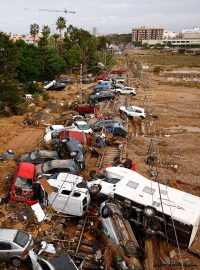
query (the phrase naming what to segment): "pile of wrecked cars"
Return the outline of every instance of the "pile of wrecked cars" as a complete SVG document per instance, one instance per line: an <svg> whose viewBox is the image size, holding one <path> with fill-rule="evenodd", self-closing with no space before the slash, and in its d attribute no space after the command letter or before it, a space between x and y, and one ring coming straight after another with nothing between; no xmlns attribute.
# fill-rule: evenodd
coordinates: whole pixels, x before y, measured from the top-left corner
<svg viewBox="0 0 200 270"><path fill-rule="evenodd" d="M73 116L73 122L72 126L58 125L50 125L44 129L44 149L36 149L31 152L25 153L17 159L18 167L12 180L12 184L9 194L9 201L17 205L26 204L33 212L38 223L43 225L47 222L61 226L61 238L54 240L61 245L56 246L51 243L41 242L42 248L35 253L35 240L30 233L15 229L5 228L0 228L0 260L10 263L16 267L20 267L24 261L29 269L38 270L113 269L144 269L146 256L145 245L145 240L153 235L170 241L174 243L179 242L179 246L185 248L190 247L197 233L200 217L200 199L195 196L148 179L136 172L135 163L130 159L117 156L113 159L113 163L101 169L95 169L91 166L89 174L83 172L87 164L86 152L95 153L103 152L107 146L106 134L115 138L121 138L117 141L124 143L128 135L128 129L115 118L98 119L91 124L87 123L88 118L83 116L100 109L100 105L94 105L98 102L115 99L115 92L108 92L107 86L103 86L105 82L113 82L106 76L96 78L103 81L94 90L105 89L91 96L88 104L74 106L79 115ZM147 116L143 108L132 106L121 106L119 109L120 113L124 113L129 117L139 117L143 119ZM81 230L75 232L74 239L69 241L69 235L62 235L62 230L67 229L71 223ZM45 258L40 254L50 249L54 255L50 258ZM94 254L91 265L87 268L84 263L92 256L88 252L92 250ZM127 93L135 95L137 91L129 88ZM78 252L79 247L83 241L83 253ZM63 243L72 241L72 245L67 248ZM114 83L123 83L124 79L120 77ZM46 86L47 90L56 84L52 82ZM92 246L86 246L92 240ZM49 220L49 210L52 214ZM84 234L85 240L80 239ZM77 244L74 249L73 244ZM88 231L83 230L87 227Z"/></svg>

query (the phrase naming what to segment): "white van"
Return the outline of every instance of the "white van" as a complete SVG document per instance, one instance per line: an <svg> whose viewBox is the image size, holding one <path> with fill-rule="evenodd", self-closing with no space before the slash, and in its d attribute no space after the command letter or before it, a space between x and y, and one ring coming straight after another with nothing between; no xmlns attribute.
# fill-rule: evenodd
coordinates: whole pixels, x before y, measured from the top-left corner
<svg viewBox="0 0 200 270"><path fill-rule="evenodd" d="M71 215L79 216L83 216L86 212L89 206L90 202L90 194L88 190L85 186L83 178L79 176L67 173L57 173L52 175L47 179L45 185L39 182L41 184L42 188L45 193L43 197L43 204L46 206L50 205L55 211L60 212ZM45 186L49 185L52 192L46 192Z"/></svg>

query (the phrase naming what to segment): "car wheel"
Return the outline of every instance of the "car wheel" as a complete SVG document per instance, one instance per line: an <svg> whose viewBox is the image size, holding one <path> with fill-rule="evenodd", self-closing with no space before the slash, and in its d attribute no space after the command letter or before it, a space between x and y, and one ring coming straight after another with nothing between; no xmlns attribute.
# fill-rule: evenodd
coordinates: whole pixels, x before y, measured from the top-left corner
<svg viewBox="0 0 200 270"><path fill-rule="evenodd" d="M102 218L106 218L114 216L113 215L111 208L109 206L105 205L105 207L104 205L101 211L101 214Z"/></svg>
<svg viewBox="0 0 200 270"><path fill-rule="evenodd" d="M147 218L151 218L151 217L155 216L156 211L155 208L148 206L146 207L145 208L143 214L144 212L144 214Z"/></svg>
<svg viewBox="0 0 200 270"><path fill-rule="evenodd" d="M89 172L89 176L92 178L94 178L96 176L97 172L94 170L90 170Z"/></svg>
<svg viewBox="0 0 200 270"><path fill-rule="evenodd" d="M143 116L139 116L141 117L139 118L143 120L145 118Z"/></svg>
<svg viewBox="0 0 200 270"><path fill-rule="evenodd" d="M132 165L132 161L130 160L126 160L124 163L124 167L128 169L131 169Z"/></svg>
<svg viewBox="0 0 200 270"><path fill-rule="evenodd" d="M135 94L134 93L130 93L131 96L135 96Z"/></svg>
<svg viewBox="0 0 200 270"><path fill-rule="evenodd" d="M102 187L102 186L98 184L93 184L95 185L92 185L89 189L90 194L93 195L97 195L100 191Z"/></svg>
<svg viewBox="0 0 200 270"><path fill-rule="evenodd" d="M21 259L17 257L13 257L11 260L11 264L16 267L17 267L21 266L22 262L22 260Z"/></svg>

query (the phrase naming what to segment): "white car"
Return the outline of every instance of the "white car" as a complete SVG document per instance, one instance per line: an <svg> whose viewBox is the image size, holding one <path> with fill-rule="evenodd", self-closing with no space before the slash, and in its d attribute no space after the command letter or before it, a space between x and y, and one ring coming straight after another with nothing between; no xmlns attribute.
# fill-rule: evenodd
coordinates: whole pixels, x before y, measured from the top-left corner
<svg viewBox="0 0 200 270"><path fill-rule="evenodd" d="M127 116L134 117L139 117L143 119L147 116L146 115L144 108L139 107L135 106L121 106L119 109L120 112L124 112Z"/></svg>
<svg viewBox="0 0 200 270"><path fill-rule="evenodd" d="M116 83L124 83L125 81L126 80L122 77L117 77L113 78L113 81Z"/></svg>
<svg viewBox="0 0 200 270"><path fill-rule="evenodd" d="M63 125L52 125L48 126L45 130L45 134L49 133L49 132L61 130L65 128Z"/></svg>
<svg viewBox="0 0 200 270"><path fill-rule="evenodd" d="M98 83L103 84L107 84L108 82L108 84L113 82L112 79L108 78L104 78L106 79L99 80Z"/></svg>
<svg viewBox="0 0 200 270"><path fill-rule="evenodd" d="M84 121L84 117L81 115L77 115L73 116L73 121L75 122L80 121Z"/></svg>
<svg viewBox="0 0 200 270"><path fill-rule="evenodd" d="M87 122L83 121L77 121L72 124L72 129L67 129L69 130L78 131L80 132L91 133L93 132L89 125L88 126Z"/></svg>
<svg viewBox="0 0 200 270"><path fill-rule="evenodd" d="M136 89L131 87L122 87L124 88L119 88L115 89L115 93L120 94L129 94L133 96L137 95L136 94Z"/></svg>

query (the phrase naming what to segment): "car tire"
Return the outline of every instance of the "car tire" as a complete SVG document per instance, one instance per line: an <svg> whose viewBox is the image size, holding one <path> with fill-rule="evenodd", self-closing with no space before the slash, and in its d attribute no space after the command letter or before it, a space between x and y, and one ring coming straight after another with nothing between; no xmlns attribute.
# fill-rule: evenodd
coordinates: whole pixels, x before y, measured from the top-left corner
<svg viewBox="0 0 200 270"><path fill-rule="evenodd" d="M126 160L124 163L124 168L131 169L132 165L132 161L130 160Z"/></svg>
<svg viewBox="0 0 200 270"><path fill-rule="evenodd" d="M149 218L150 218L154 217L156 213L156 209L150 206L146 206L148 207L145 207L143 212L146 217Z"/></svg>
<svg viewBox="0 0 200 270"><path fill-rule="evenodd" d="M112 211L110 207L106 205L104 205L101 211L101 215L103 219L104 218L112 217L113 215Z"/></svg>
<svg viewBox="0 0 200 270"><path fill-rule="evenodd" d="M130 93L131 96L135 96L135 94L134 93Z"/></svg>
<svg viewBox="0 0 200 270"><path fill-rule="evenodd" d="M96 176L97 172L94 170L90 170L89 172L89 176L92 178L94 178Z"/></svg>
<svg viewBox="0 0 200 270"><path fill-rule="evenodd" d="M13 257L11 260L11 264L15 267L20 267L22 264L22 260L21 259L17 257Z"/></svg>
<svg viewBox="0 0 200 270"><path fill-rule="evenodd" d="M90 195L95 195L99 194L101 189L102 189L102 186L99 184L96 184L92 185L89 189Z"/></svg>

